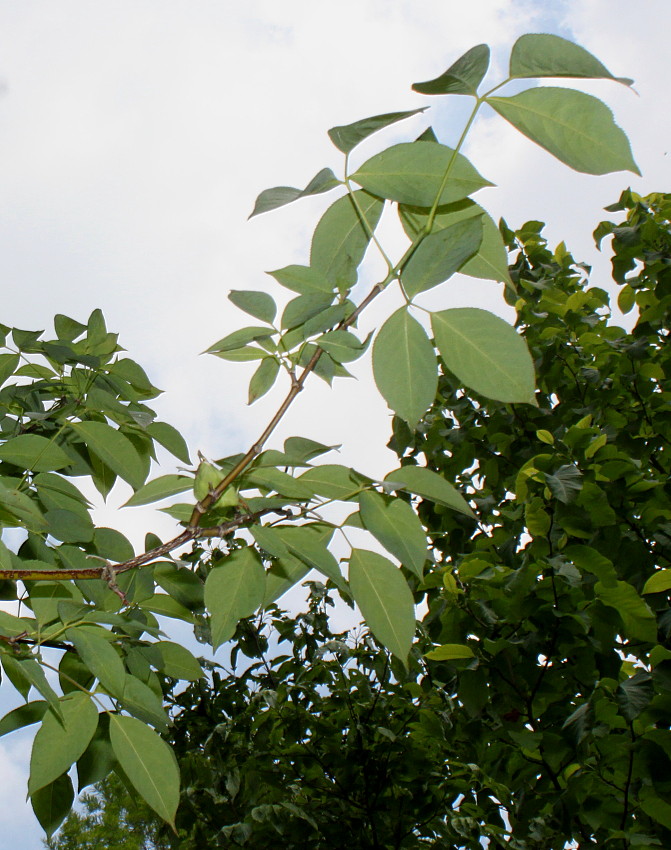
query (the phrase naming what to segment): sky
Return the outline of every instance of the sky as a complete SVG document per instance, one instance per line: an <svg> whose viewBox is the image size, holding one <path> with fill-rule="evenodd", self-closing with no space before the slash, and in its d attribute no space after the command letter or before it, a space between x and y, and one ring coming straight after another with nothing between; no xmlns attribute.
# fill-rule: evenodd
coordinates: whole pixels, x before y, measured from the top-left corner
<svg viewBox="0 0 671 850"><path fill-rule="evenodd" d="M329 142L326 129L371 115L429 105L432 109L362 145L357 163L392 142L413 139L431 122L442 142L454 143L462 128L466 98L426 98L410 91L411 83L436 77L469 47L485 41L493 50L491 81L504 77L510 46L524 32L554 32L589 48L615 75L633 77L636 93L614 83L595 81L577 86L605 100L629 136L642 177L627 173L596 177L573 173L489 113L477 124L464 152L496 187L479 192L478 202L516 227L528 219L546 220L551 243L564 240L577 258L594 265L594 284L604 286L609 264L594 248L590 233L627 185L640 193L669 190L670 113L667 90L667 35L671 21L669 0L649 0L636 4L619 0L472 0L468 4L442 0L257 0L118 0L96 4L77 0L0 0L0 270L5 294L1 323L31 329L48 328L58 312L83 320L98 306L130 355L165 392L155 405L161 417L180 428L192 449L214 458L246 449L279 402L281 392L246 407L247 384L253 368L199 355L207 346L248 321L226 298L230 289L273 289L266 271L308 261L310 234L331 198L322 195L248 221L257 193L274 185L304 186L323 166L342 173L342 157ZM342 446L340 461L379 477L394 467L394 457L385 449L391 416L371 384L369 362L356 366L357 381L339 381L332 392L318 380L304 392L278 431L278 442L291 433ZM40 849L40 833L24 797L31 736L0 739L0 822L5 846L23 850ZM433 292L425 306L482 306L506 316L499 284L458 277ZM140 542L147 525L165 537L174 530L171 520L140 509L117 510L130 493L121 486L97 516ZM370 329L395 302L386 294L360 327ZM399 243L393 222L385 222L381 232L392 253ZM373 282L382 265L371 255L362 273L363 282Z"/></svg>

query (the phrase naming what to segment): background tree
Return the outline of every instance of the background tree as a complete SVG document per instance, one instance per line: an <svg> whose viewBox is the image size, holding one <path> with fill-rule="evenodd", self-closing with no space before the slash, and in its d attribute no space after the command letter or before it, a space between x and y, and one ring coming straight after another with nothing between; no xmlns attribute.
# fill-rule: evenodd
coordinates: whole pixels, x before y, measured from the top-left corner
<svg viewBox="0 0 671 850"><path fill-rule="evenodd" d="M232 659L235 669L194 684L174 699L175 723L170 733L186 784L177 818L182 848L280 843L287 847L339 848L344 831L362 847L417 847L436 844L478 850L484 837L492 846L522 850L575 846L665 847L670 839L671 651L669 644L670 535L668 386L671 369L667 341L671 316L671 195L640 198L627 191L611 211L627 210L626 221L597 227L597 240L612 233L614 279L621 285L619 304L627 312L637 305L640 316L629 333L612 322L606 290L589 285L587 267L575 263L563 245L548 251L539 221L513 232L502 227L513 256L508 294L536 364L538 407L518 407L478 398L445 370L436 404L414 433L396 419L392 445L408 465L422 452L430 465L456 480L478 509L479 524L424 500L419 511L432 537L435 561L422 582L407 570L417 600L429 602L408 670L367 635L332 634L327 617L329 595L313 583L310 610L292 619L273 607L264 618L244 621L236 633Z"/></svg>

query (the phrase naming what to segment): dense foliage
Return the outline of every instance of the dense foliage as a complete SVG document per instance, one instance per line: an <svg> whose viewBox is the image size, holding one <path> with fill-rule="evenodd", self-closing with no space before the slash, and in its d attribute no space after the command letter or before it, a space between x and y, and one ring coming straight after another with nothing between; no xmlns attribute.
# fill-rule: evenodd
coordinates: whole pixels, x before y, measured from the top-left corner
<svg viewBox="0 0 671 850"><path fill-rule="evenodd" d="M328 131L342 166L342 179L325 167L301 190L284 186L261 192L252 214L256 216L309 195L332 192L338 196L315 226L308 265L293 265L270 273L279 286L280 304L266 291L231 291L229 298L256 323L228 333L208 350L226 360L257 363L248 388L250 404L283 381L286 394L268 423L244 452L147 480L159 448L190 464L184 439L147 406L157 392L139 366L127 358L97 309L85 324L57 315L53 335L0 326L0 525L17 530L0 542L1 592L16 613L0 612L0 660L4 677L27 701L0 721L0 733L40 721L32 750L28 793L40 823L50 835L68 814L74 795L71 769L75 764L78 792L115 770L173 830L180 796L179 766L165 737L170 724L165 701L174 680L197 681L204 675L201 665L186 648L164 638L156 615L188 621L215 650L234 636L239 622L266 608L314 568L357 605L375 639L393 655L401 678L410 670L416 626L415 599L431 561L432 541L415 509L416 496L453 513L440 533L455 530L445 552L470 539L478 508L482 530L493 523L487 498L480 505L462 471L420 450L431 446L430 429L403 465L378 482L342 464L322 462L330 448L304 436L288 438L282 448L266 448L280 421L314 374L328 383L349 376L348 367L371 346L373 374L378 391L405 426L398 448L414 445L413 431L434 402L439 385L439 361L463 386L487 399L515 406L508 420L536 422L533 361L523 336L493 313L472 307L427 312L421 295L460 272L512 285L502 233L471 195L491 185L461 153L469 130L485 105L568 166L589 174L638 170L625 135L601 100L569 88L533 85L513 95L500 95L507 84L555 77L596 78L630 86L632 81L614 77L593 55L557 35L523 35L511 49L508 76L487 89L490 52L486 44L473 47L436 79L414 85L418 95L470 97L474 107L453 147L442 143L428 126L418 140L396 143L359 163L357 145L375 133L424 112L427 107L375 116ZM528 533L582 529L591 542L591 517L611 517L582 504L603 491L599 479L563 471L580 438L555 435L568 454L558 469L537 452L515 481ZM150 504L188 492L187 501L162 508L182 526L169 541L149 534L139 555L120 532L95 525L85 493L108 494L119 478L133 489L127 506ZM652 614L641 612L618 565L613 574L601 568L594 591L603 608L622 610L631 602L625 639L651 639ZM402 304L366 339L360 339L356 321L380 293L394 287ZM383 277L359 297L358 269L370 245L379 251L387 267ZM391 258L376 229L383 216L398 215L408 240ZM360 526L362 545L352 547L343 528L331 520L334 501L356 511L347 523ZM585 413L579 431L595 438L585 452L600 452L609 436L595 414ZM438 640L460 633L457 613L436 619L428 635ZM531 548L542 572L562 548L550 535L553 549ZM561 502L546 504L545 487ZM485 543L473 543L486 563Z"/></svg>
<svg viewBox="0 0 671 850"><path fill-rule="evenodd" d="M588 284L588 268L575 263L563 245L550 252L537 221L513 232L502 226L513 257L508 294L536 365L538 406L519 408L478 398L445 370L435 405L414 434L397 419L392 445L407 464L424 452L427 463L459 483L479 512L479 524L423 500L419 512L432 537L435 561L421 583L408 571L416 599L429 602L407 671L367 633L333 634L328 619L329 593L312 583L310 611L291 618L274 607L238 626L229 670L216 670L174 698L175 723L170 732L185 785L177 817L181 849L215 846L341 847L344 834L360 848L410 848L431 845L479 850L483 837L494 847L534 850L572 846L667 847L671 840L671 608L671 529L669 388L671 355L666 344L671 318L671 195L640 198L627 191L611 211L627 210L626 221L599 225L597 239L612 233L614 279L621 285L618 302L628 313L636 304L639 318L628 333L612 320L606 290Z"/></svg>

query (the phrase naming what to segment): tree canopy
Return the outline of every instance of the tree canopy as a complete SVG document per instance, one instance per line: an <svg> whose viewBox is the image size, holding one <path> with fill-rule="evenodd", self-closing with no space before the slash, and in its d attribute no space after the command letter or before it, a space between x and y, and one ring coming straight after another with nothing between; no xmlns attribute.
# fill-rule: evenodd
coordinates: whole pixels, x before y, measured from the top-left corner
<svg viewBox="0 0 671 850"><path fill-rule="evenodd" d="M639 588L630 578L631 564L615 557L632 548L614 517L605 480L628 481L629 473L584 469L577 464L607 456L623 464L628 447L611 445L610 432L627 417L609 406L606 420L589 410L555 433L541 422L555 391L534 383L534 354L520 332L490 312L475 307L428 311L422 295L460 273L503 282L524 319L520 331L531 332L523 310L526 276L509 272L504 233L470 196L491 184L462 153L469 132L484 105L569 167L593 175L623 170L639 173L626 136L602 101L577 90L529 83L550 78L602 79L629 87L587 51L556 35L525 35L512 45L508 74L487 89L490 52L485 44L470 49L437 78L413 86L418 95L471 97L472 109L459 136L445 145L428 125L419 138L392 144L359 163L357 146L384 129L424 112L428 106L370 117L328 131L342 166L342 176L325 166L302 189L280 186L260 193L253 216L318 193L336 197L314 229L308 262L272 271L279 299L265 291L232 291L229 297L255 324L228 333L207 350L218 358L256 364L248 387L250 404L283 383L285 394L262 431L238 455L192 462L184 438L148 406L158 393L141 367L126 356L98 309L84 323L58 314L52 334L0 326L0 524L16 531L0 543L1 594L15 612L0 611L0 659L4 679L27 701L0 720L0 733L39 722L32 749L28 791L35 813L49 836L61 824L78 792L114 772L175 831L181 774L170 735L169 697L174 681L198 682L205 672L190 650L166 638L159 617L185 621L215 650L235 637L240 623L269 607L314 568L360 611L374 639L389 653L394 682L416 675L419 654L439 663L436 672L460 710L469 711L450 653L477 660L470 687L479 693L489 663L492 681L528 637L537 672L508 686L526 701L517 742L535 764L558 770L566 750L539 740L546 711L560 710L547 692L562 664L551 665L546 654L575 634L618 637L625 662L646 664L655 626L654 610L640 597L666 580L650 560L643 564L654 584ZM402 460L382 481L323 457L334 448L303 435L272 445L277 426L310 380L344 378L370 346L374 384L398 420L394 441ZM531 421L555 449L530 455L526 435L504 492L483 465L451 466L443 449L430 453L432 420L449 441L464 410L456 403L470 393L502 405L501 428ZM449 606L433 586L444 569L445 592L467 603L479 593L480 574L502 566L514 571L519 584L556 624L556 637L534 649L535 615L530 611L513 631L477 637L460 605ZM86 493L108 495L118 479L133 489L127 507L172 500L163 510L180 525L166 542L149 532L139 554L121 532L96 525ZM357 328L359 316L387 289L394 290L400 303L366 339ZM633 445L644 439L658 405L657 393L634 374L639 401ZM576 291L553 307L540 295L538 315L570 316L604 296ZM387 270L374 285L359 279L359 268L369 247L379 251ZM448 415L428 413L448 372L460 383ZM487 795L522 825L531 817L522 796L508 799L503 788ZM612 686L632 701L627 719L633 754L641 674L632 684ZM644 478L633 486L657 517L667 510L657 485ZM416 604L428 590L431 608L422 643L415 644ZM407 240L385 246L378 224L397 215ZM163 449L187 467L151 479L152 464ZM511 510L520 524L518 537L504 545L497 520ZM600 341L599 320L591 318L582 339L588 363ZM590 604L581 609L581 569L596 575ZM632 754L623 793L625 830L635 780ZM600 530L620 547L594 564ZM477 607L486 625L503 602L488 602L487 591ZM607 328L602 359L619 345L617 329ZM635 507L626 520L648 542ZM333 520L333 503L353 512L345 522ZM512 756L504 780L525 774ZM664 454L653 450L640 459L664 466ZM511 436L499 431L491 452L500 452ZM521 564L497 563L506 546ZM642 795L640 809L656 808L659 798ZM481 402L473 402L474 431L479 434ZM623 301L636 301L640 294L630 282ZM570 705L580 712L584 694L575 690ZM560 579L553 574L556 559L568 559ZM550 328L542 350L559 345ZM501 93L509 84L529 86L512 95ZM457 806L466 817L473 790ZM358 545L350 544L349 528L359 528ZM641 302L644 317L660 308ZM484 760L477 770L497 776ZM475 483L493 488L481 498ZM598 364L579 368L598 375Z"/></svg>
<svg viewBox="0 0 671 850"><path fill-rule="evenodd" d="M397 418L391 443L406 469L421 459L457 485L477 511L477 521L422 499L418 513L430 536L434 560L422 579L403 567L416 601L426 605L407 669L368 632L332 633L328 615L336 582L312 583L308 611L291 617L273 606L237 625L229 670L218 668L171 699L174 723L168 734L179 761L184 784L177 820L181 850L207 846L340 847L345 833L360 847L405 848L440 845L478 850L486 837L490 846L523 850L588 846L665 847L671 837L671 776L670 521L669 327L671 319L671 195L637 196L627 190L610 211L627 213L619 224L601 223L594 233L598 243L612 234L613 270L622 311L639 313L629 331L614 322L606 289L590 284L588 267L575 262L563 244L549 251L539 222L529 222L516 231L500 225L512 257L507 295L536 366L537 406L514 406L477 396L444 368L435 403L414 431Z"/></svg>

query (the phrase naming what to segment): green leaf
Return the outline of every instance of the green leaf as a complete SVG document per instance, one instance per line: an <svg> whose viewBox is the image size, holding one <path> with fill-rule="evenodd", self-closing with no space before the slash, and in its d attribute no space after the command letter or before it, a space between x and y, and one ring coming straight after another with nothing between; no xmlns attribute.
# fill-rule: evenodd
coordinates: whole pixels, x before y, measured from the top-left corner
<svg viewBox="0 0 671 850"><path fill-rule="evenodd" d="M159 615L175 619L179 619L194 624L196 620L192 612L180 602L166 594L154 594L153 596L141 602L140 607Z"/></svg>
<svg viewBox="0 0 671 850"><path fill-rule="evenodd" d="M488 279L506 282L510 281L507 252L499 228L482 207L468 198L451 204L439 206L433 222L432 233L471 218L478 217L482 224L482 240L475 254L459 269L459 273L482 279ZM420 234L426 231L429 209L402 205L398 208L402 225L409 238L414 241Z"/></svg>
<svg viewBox="0 0 671 850"><path fill-rule="evenodd" d="M30 795L52 782L68 770L71 766L85 751L94 733L98 723L98 713L93 702L88 695L80 692L74 692L60 699L61 716L60 720L51 710L45 713L42 724L35 737L31 755L28 791Z"/></svg>
<svg viewBox="0 0 671 850"><path fill-rule="evenodd" d="M514 43L510 59L510 77L516 78L568 77L573 78L606 78L631 86L633 81L627 78L614 77L600 61L581 46L559 36L551 34L524 34Z"/></svg>
<svg viewBox="0 0 671 850"><path fill-rule="evenodd" d="M378 389L391 409L407 422L410 428L414 427L435 399L438 382L436 358L433 348L423 328L410 314L404 306L394 313L381 327L374 342L372 355L374 379Z"/></svg>
<svg viewBox="0 0 671 850"><path fill-rule="evenodd" d="M477 308L456 308L432 314L432 327L437 347L446 366L468 387L488 398L505 402L534 404L535 380L533 362L524 339L511 326L490 312Z"/></svg>
<svg viewBox="0 0 671 850"><path fill-rule="evenodd" d="M307 525L302 526L279 526L274 529L280 539L287 547L292 554L309 567L317 570L330 579L337 585L343 587L344 583L338 562L326 545L332 534L332 529Z"/></svg>
<svg viewBox="0 0 671 850"><path fill-rule="evenodd" d="M671 587L671 569L663 569L655 572L645 583L642 590L642 594L658 593L668 591Z"/></svg>
<svg viewBox="0 0 671 850"><path fill-rule="evenodd" d="M472 217L431 233L425 237L411 256L402 273L402 284L408 296L412 297L445 281L461 268L467 261L475 255L482 241L483 227L479 217Z"/></svg>
<svg viewBox="0 0 671 850"><path fill-rule="evenodd" d="M395 490L401 489L420 496L431 501L451 508L472 518L476 517L468 504L458 491L441 476L432 470L422 467L407 465L389 473L385 478L385 482L388 487Z"/></svg>
<svg viewBox="0 0 671 850"><path fill-rule="evenodd" d="M118 430L105 423L90 421L69 424L84 441L89 451L99 457L102 462L132 486L134 490L140 489L144 481L143 463L133 443Z"/></svg>
<svg viewBox="0 0 671 850"><path fill-rule="evenodd" d="M48 523L33 500L26 494L15 489L10 489L0 484L0 515L4 523L8 525L12 524L11 520L16 520L13 524L25 526L29 530L37 533L47 531Z"/></svg>
<svg viewBox="0 0 671 850"><path fill-rule="evenodd" d="M272 324L276 314L276 306L272 297L268 294L261 291L239 290L232 290L228 296L229 300L238 307L254 317L270 324Z"/></svg>
<svg viewBox="0 0 671 850"><path fill-rule="evenodd" d="M301 198L326 192L339 185L341 181L336 178L331 169L325 168L316 174L304 189L300 190L292 187L276 187L262 191L256 199L254 208L249 218L275 209Z"/></svg>
<svg viewBox="0 0 671 850"><path fill-rule="evenodd" d="M622 170L628 170L640 175L640 171L633 159L628 139L622 130L615 124L611 110L600 100L584 93L564 88L540 87L527 90L511 97L489 97L486 102L497 112L521 132L574 170L591 174L604 174Z"/></svg>
<svg viewBox="0 0 671 850"><path fill-rule="evenodd" d="M317 345L328 353L336 362L341 363L350 362L355 360L362 356L366 349L366 344L361 342L353 333L343 330L335 330L327 333L316 340Z"/></svg>
<svg viewBox="0 0 671 850"><path fill-rule="evenodd" d="M248 404L252 404L256 400L268 392L274 384L280 369L280 364L274 357L268 357L261 361L250 381L248 395Z"/></svg>
<svg viewBox="0 0 671 850"><path fill-rule="evenodd" d="M144 723L149 723L163 731L168 730L169 720L163 708L162 700L143 681L130 674L126 674L122 694L118 699L126 710Z"/></svg>
<svg viewBox="0 0 671 850"><path fill-rule="evenodd" d="M310 265L333 286L340 284L353 285L358 277L356 271L362 260L370 240L370 235L376 228L382 213L384 201L364 191L356 191L354 195L358 203L367 226L362 221L354 202L349 194L341 198L328 208L318 223L311 242Z"/></svg>
<svg viewBox="0 0 671 850"><path fill-rule="evenodd" d="M302 295L332 293L334 286L320 271L312 267L297 265L291 265L284 268L267 273L273 277L283 286Z"/></svg>
<svg viewBox="0 0 671 850"><path fill-rule="evenodd" d="M652 675L644 671L640 671L619 684L615 694L616 700L623 716L629 721L633 721L649 704L654 694Z"/></svg>
<svg viewBox="0 0 671 850"><path fill-rule="evenodd" d="M117 652L103 634L115 637L110 633L89 628L75 628L66 630L66 638L72 642L85 665L111 695L121 697L125 686L126 674L123 663Z"/></svg>
<svg viewBox="0 0 671 850"><path fill-rule="evenodd" d="M204 676L200 663L187 648L177 643L166 641L161 641L152 645L160 651L162 660L161 669L166 675L176 679L188 681L196 681Z"/></svg>
<svg viewBox="0 0 671 850"><path fill-rule="evenodd" d="M207 349L206 353L218 354L237 350L244 347L249 343L254 341L266 339L272 336L275 332L272 328L265 326L250 326L233 332L220 340Z"/></svg>
<svg viewBox="0 0 671 850"><path fill-rule="evenodd" d="M600 601L604 604L615 609L621 617L624 627L625 635L631 640L641 640L655 644L657 636L657 628L655 615L637 593L634 587L627 582L617 581L614 585L598 582L595 586L595 592Z"/></svg>
<svg viewBox="0 0 671 850"><path fill-rule="evenodd" d="M347 154L362 141L370 135L387 126L425 111L426 107L409 111L388 113L363 119L348 125L336 126L328 131L328 135L334 145L342 152Z"/></svg>
<svg viewBox="0 0 671 850"><path fill-rule="evenodd" d="M32 624L27 620L23 618L19 618L3 610L0 610L0 634L4 637L15 637L20 635L31 634L33 631L34 620Z"/></svg>
<svg viewBox="0 0 671 850"><path fill-rule="evenodd" d="M159 816L174 827L174 820L179 800L179 769L172 749L150 728L135 718L118 715L110 715L110 738L115 755L122 769L136 790Z"/></svg>
<svg viewBox="0 0 671 850"><path fill-rule="evenodd" d="M438 661L446 661L460 659L469 659L474 657L474 653L469 646L461 644L444 644L426 653L425 657L431 660Z"/></svg>
<svg viewBox="0 0 671 850"><path fill-rule="evenodd" d="M41 721L48 706L46 701L40 700L27 703L16 708L10 711L0 719L0 737L13 731L33 724Z"/></svg>
<svg viewBox="0 0 671 850"><path fill-rule="evenodd" d="M564 504L569 504L575 500L582 488L582 474L578 468L572 464L566 464L558 468L554 474L546 473L545 480L551 492L556 499Z"/></svg>
<svg viewBox="0 0 671 850"><path fill-rule="evenodd" d="M180 604L190 610L201 611L204 607L203 583L200 578L188 569L168 562L156 564L153 571L155 582L174 598Z"/></svg>
<svg viewBox="0 0 671 850"><path fill-rule="evenodd" d="M358 494L365 481L350 468L337 464L325 464L313 468L302 474L298 480L309 487L313 494L329 499L349 500Z"/></svg>
<svg viewBox="0 0 671 850"><path fill-rule="evenodd" d="M261 468L253 470L244 477L246 481L264 489L276 492L291 499L305 500L311 498L313 491L300 480L280 470L272 468Z"/></svg>
<svg viewBox="0 0 671 850"><path fill-rule="evenodd" d="M5 461L18 466L22 469L27 469L39 472L46 472L59 469L70 465L72 461L66 453L57 445L53 441L41 436L32 434L23 434L12 438L0 445L0 461Z"/></svg>
<svg viewBox="0 0 671 850"><path fill-rule="evenodd" d="M563 554L582 570L585 570L597 576L600 582L604 585L615 587L617 579L613 563L594 548L581 544L573 544L563 549Z"/></svg>
<svg viewBox="0 0 671 850"><path fill-rule="evenodd" d="M150 436L165 448L173 455L187 464L191 464L188 448L184 439L180 433L172 426L167 423L161 422L153 422L146 427L146 432Z"/></svg>
<svg viewBox="0 0 671 850"><path fill-rule="evenodd" d="M415 631L415 614L412 594L399 569L387 559L375 552L359 549L352 549L349 571L349 580L351 591L367 625L380 642L406 666Z"/></svg>
<svg viewBox="0 0 671 850"><path fill-rule="evenodd" d="M290 330L303 324L311 318L317 315L330 306L334 296L332 292L326 293L313 293L299 296L288 303L285 308L282 315L281 324L283 330Z"/></svg>
<svg viewBox="0 0 671 850"><path fill-rule="evenodd" d="M424 565L429 553L429 546L425 532L415 512L410 505L400 499L387 500L375 492L365 491L359 497L360 511L364 527L373 534L378 541L407 568L421 579L423 577Z"/></svg>
<svg viewBox="0 0 671 850"><path fill-rule="evenodd" d="M233 636L239 620L252 615L261 606L264 596L265 572L259 559L253 549L247 547L235 551L227 557L223 565L215 567L208 575L205 585L205 604L211 614L212 644L215 650Z"/></svg>
<svg viewBox="0 0 671 850"><path fill-rule="evenodd" d="M263 608L274 602L306 576L311 569L297 558L287 555L279 560L278 564L266 573L266 579Z"/></svg>
<svg viewBox="0 0 671 850"><path fill-rule="evenodd" d="M193 477L174 474L169 474L159 477L149 482L136 491L133 495L123 506L130 507L145 505L164 499L192 488L194 481Z"/></svg>
<svg viewBox="0 0 671 850"><path fill-rule="evenodd" d="M0 354L0 386L6 382L15 372L20 362L20 355L16 354Z"/></svg>
<svg viewBox="0 0 671 850"><path fill-rule="evenodd" d="M59 718L62 713L60 700L48 681L41 666L34 658L18 659L4 655L2 659L3 668L18 690L26 696L30 687L34 687L47 701L51 710ZM16 676L24 679L27 684L25 691L14 682Z"/></svg>
<svg viewBox="0 0 671 850"><path fill-rule="evenodd" d="M465 198L479 189L493 185L483 178L464 156L443 145L432 142L415 142L396 145L372 157L361 166L351 178L370 193L402 203L424 207L432 207L446 173L450 167L449 177L440 195L439 204L446 204Z"/></svg>
<svg viewBox="0 0 671 850"><path fill-rule="evenodd" d="M485 75L489 66L490 50L486 44L481 44L472 48L457 60L441 75L433 80L413 84L412 89L419 93L429 95L458 94L477 96L477 89Z"/></svg>
<svg viewBox="0 0 671 850"><path fill-rule="evenodd" d="M48 837L52 835L61 824L71 810L74 797L74 791L70 777L66 774L59 777L48 785L35 792L31 797L31 804L36 817Z"/></svg>

